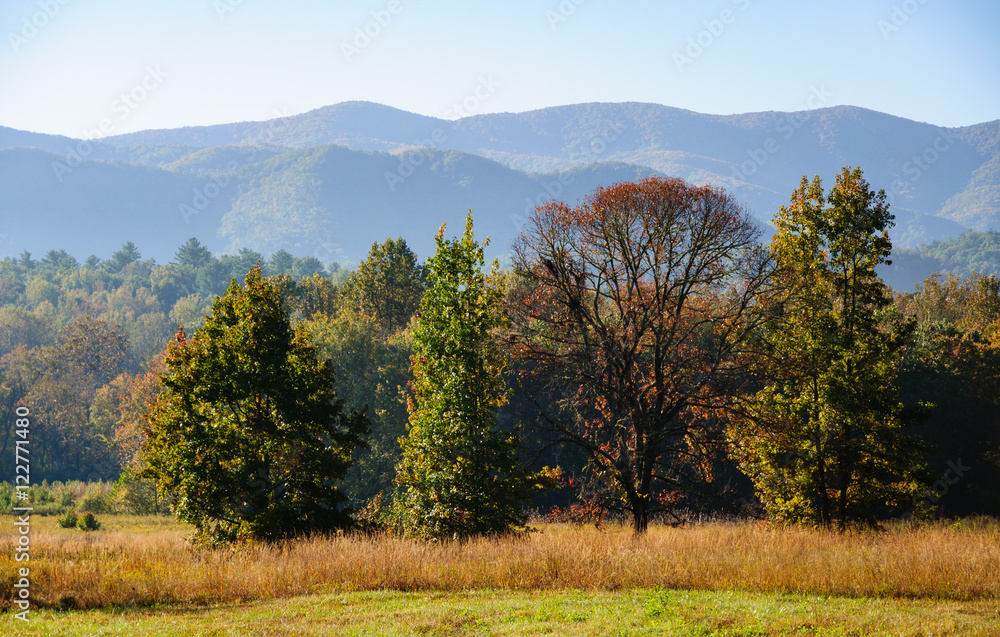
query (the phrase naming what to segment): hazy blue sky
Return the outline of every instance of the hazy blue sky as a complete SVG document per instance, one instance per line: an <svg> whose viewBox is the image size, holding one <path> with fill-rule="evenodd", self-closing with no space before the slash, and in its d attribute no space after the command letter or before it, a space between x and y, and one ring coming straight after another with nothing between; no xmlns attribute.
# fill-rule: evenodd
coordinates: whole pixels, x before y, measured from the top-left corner
<svg viewBox="0 0 1000 637"><path fill-rule="evenodd" d="M1 0L0 5L0 126L80 137L105 122L105 135L146 129L265 119L349 100L369 100L432 116L524 110L587 101L645 101L719 114L851 104L940 125L956 126L1000 119L1000 3L996 0L711 0L702 2L579 0L366 0L358 2L301 0Z"/></svg>

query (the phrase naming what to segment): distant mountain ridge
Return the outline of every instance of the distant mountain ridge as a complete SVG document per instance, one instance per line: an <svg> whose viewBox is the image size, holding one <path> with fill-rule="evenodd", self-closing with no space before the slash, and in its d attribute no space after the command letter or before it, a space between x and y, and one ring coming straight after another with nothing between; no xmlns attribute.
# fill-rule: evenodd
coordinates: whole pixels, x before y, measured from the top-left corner
<svg viewBox="0 0 1000 637"><path fill-rule="evenodd" d="M368 102L346 102L275 120L137 132L83 143L87 156L71 158L81 141L0 127L1 166L25 165L0 173L1 254L17 253L31 234L8 217L36 207L47 219L71 214L73 205L102 236L118 238L116 228L139 225L166 241L197 226L211 234L202 237L215 250L230 250L243 245L268 253L279 248L331 258L358 259L372 242L401 234L424 255L431 247L433 234L442 222L459 223L468 207L476 214L477 230L492 235L494 250L502 254L532 204L553 197L574 201L599 184L660 173L725 187L765 223L788 199L803 174L830 180L843 165L860 165L873 186L888 192L898 221L893 234L896 245L908 246L956 236L966 229L1000 229L1000 120L961 128L942 128L856 107L842 106L792 113L768 112L721 116L644 103L596 103L561 106L520 113L482 114L455 120L438 119ZM52 168L61 159L80 166L62 175ZM25 154L28 146L52 154L45 162ZM77 183L85 172L99 181L89 186ZM160 188L134 188L153 178ZM50 243L74 252L83 246ZM115 165L114 172L89 164Z"/></svg>

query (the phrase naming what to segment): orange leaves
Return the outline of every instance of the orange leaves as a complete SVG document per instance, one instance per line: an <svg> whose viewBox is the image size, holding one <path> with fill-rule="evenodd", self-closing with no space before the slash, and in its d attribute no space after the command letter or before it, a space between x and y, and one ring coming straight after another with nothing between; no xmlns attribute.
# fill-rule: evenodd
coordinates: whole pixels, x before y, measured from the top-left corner
<svg viewBox="0 0 1000 637"><path fill-rule="evenodd" d="M597 189L576 207L553 201L537 208L515 244L516 283L508 295L508 309L515 327L509 340L535 390L547 392L563 412L551 418L560 432L586 450L592 463L639 517L638 530L653 504L654 467L667 467L671 476L692 452L684 441L687 433L697 428L699 440L712 438L705 431L719 426L714 419L689 418L685 407L717 405L722 370L738 362L741 344L752 331L757 296L766 288L772 268L766 252L757 242L757 230L745 210L724 191L671 178L653 177L634 183L621 183Z"/></svg>

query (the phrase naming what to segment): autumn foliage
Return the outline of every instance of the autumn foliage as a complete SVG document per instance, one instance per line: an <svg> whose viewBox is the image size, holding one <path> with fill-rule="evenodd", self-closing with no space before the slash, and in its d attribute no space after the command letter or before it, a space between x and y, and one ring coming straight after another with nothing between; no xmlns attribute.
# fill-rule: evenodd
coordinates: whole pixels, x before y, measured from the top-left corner
<svg viewBox="0 0 1000 637"><path fill-rule="evenodd" d="M759 321L755 308L768 283L772 266L758 242L758 230L746 211L720 189L692 186L679 179L653 178L601 188L574 208L556 201L537 208L515 244L516 280L507 299L514 326L510 336L513 352L522 366L521 384L543 410L544 417L561 438L585 450L591 471L607 485L606 506L630 513L636 532L645 531L652 513L671 510L685 491L712 478L710 458L721 439L719 412L727 404L731 380L739 371L740 355Z"/></svg>

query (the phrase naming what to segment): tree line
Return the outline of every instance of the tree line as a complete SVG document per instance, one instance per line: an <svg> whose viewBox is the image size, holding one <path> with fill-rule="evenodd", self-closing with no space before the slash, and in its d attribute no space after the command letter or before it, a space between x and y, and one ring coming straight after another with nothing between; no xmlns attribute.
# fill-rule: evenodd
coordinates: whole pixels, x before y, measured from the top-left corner
<svg viewBox="0 0 1000 637"><path fill-rule="evenodd" d="M26 251L17 258L0 259L0 414L5 425L0 437L0 468L13 470L6 451L11 443L12 413L19 401L31 404L43 423L35 432L33 466L40 480L113 479L119 474L124 458L114 439L116 430L122 427L121 400L137 378L149 371L180 324L192 330L200 326L215 297L225 291L233 277L242 278L257 262L263 263L269 272L297 282L288 290L313 289L310 298L320 299L345 277L338 264L327 267L313 257L297 258L281 250L265 261L261 255L246 249L235 255L214 256L193 237L179 248L173 263L158 265L152 260L143 260L137 247L129 241L106 261L92 255L82 264L63 250L51 250L39 260Z"/></svg>
<svg viewBox="0 0 1000 637"><path fill-rule="evenodd" d="M531 503L573 518L627 515L638 533L659 515L678 521L691 511L726 512L829 527L877 523L892 516L999 512L1000 447L996 357L1000 340L1000 291L995 277L931 277L912 294L893 293L875 273L891 256L889 206L856 169L844 169L831 189L806 178L774 219L777 233L767 246L746 210L722 190L657 177L599 189L575 206L553 201L537 208L515 244L512 268L487 270L470 219L461 238L437 237L437 253L422 265L401 239L373 245L368 258L349 274L280 252L265 260L248 251L218 260L191 239L165 267L142 261L129 243L109 260L77 264L59 253L0 261L0 337L6 335L0 392L7 415L22 400L38 415L39 470L54 479L85 477L97 467L155 480L207 542L270 537L359 523L396 526L421 537L460 537L522 528ZM158 345L138 349L133 339L159 320ZM227 266L230 285L207 306Z"/></svg>

